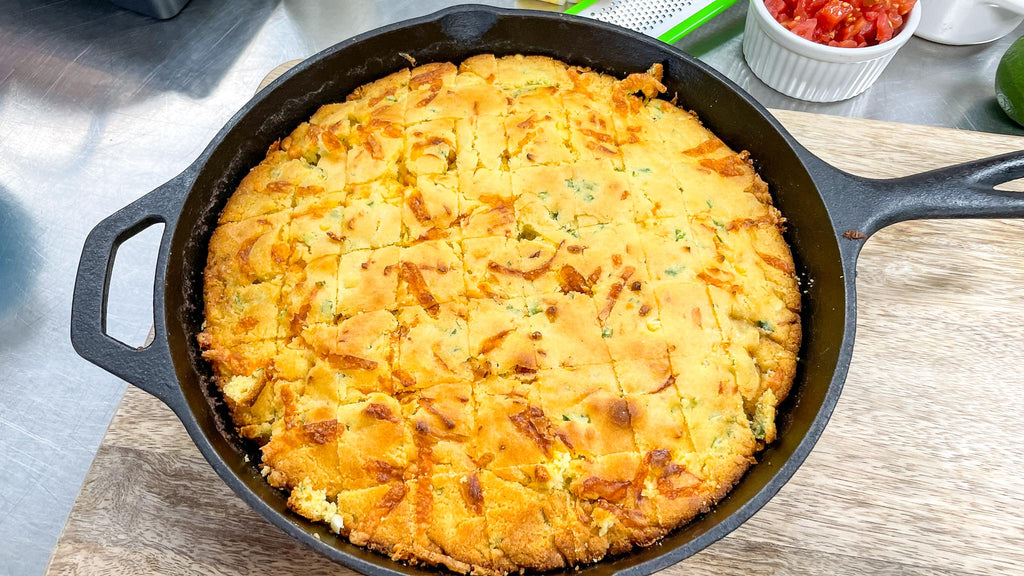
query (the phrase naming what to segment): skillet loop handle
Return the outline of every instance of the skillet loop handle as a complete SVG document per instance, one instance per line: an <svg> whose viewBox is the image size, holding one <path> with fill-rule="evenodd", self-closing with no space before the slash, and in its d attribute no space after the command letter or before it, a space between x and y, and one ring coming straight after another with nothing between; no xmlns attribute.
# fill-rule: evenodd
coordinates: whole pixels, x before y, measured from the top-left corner
<svg viewBox="0 0 1024 576"><path fill-rule="evenodd" d="M165 323L163 318L162 289L170 239L188 187L184 173L100 222L90 233L85 242L74 288L71 321L71 340L75 349L83 358L159 398L173 408L181 399L169 353ZM140 348L130 347L106 334L106 319L110 277L118 246L148 227L159 223L165 224L158 257L154 294L154 336L152 342Z"/></svg>
<svg viewBox="0 0 1024 576"><path fill-rule="evenodd" d="M938 169L897 179L881 180L862 178L838 171L838 181L831 186L836 206L834 217L838 231L848 238L863 239L892 223L917 219L976 218L1024 218L1024 193L996 190L994 186L1024 177L1024 151L1019 151Z"/></svg>

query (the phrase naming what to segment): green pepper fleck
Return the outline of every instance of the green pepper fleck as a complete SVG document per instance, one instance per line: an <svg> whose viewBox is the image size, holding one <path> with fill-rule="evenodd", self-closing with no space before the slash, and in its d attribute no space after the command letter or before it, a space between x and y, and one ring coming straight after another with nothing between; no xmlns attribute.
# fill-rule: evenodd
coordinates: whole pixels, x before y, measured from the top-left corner
<svg viewBox="0 0 1024 576"><path fill-rule="evenodd" d="M333 316L334 304L332 300L324 300L321 304L321 316Z"/></svg>
<svg viewBox="0 0 1024 576"><path fill-rule="evenodd" d="M586 192L590 192L596 189L596 184L593 182L581 179L567 179L564 181L566 186L573 190L574 193L579 194Z"/></svg>
<svg viewBox="0 0 1024 576"><path fill-rule="evenodd" d="M517 234L517 239L524 240L532 240L536 239L539 235L537 231L529 224L524 224L522 229L518 235Z"/></svg>
<svg viewBox="0 0 1024 576"><path fill-rule="evenodd" d="M751 430L753 435L755 439L760 440L764 440L766 436L766 432L765 423L761 420L755 417L751 424Z"/></svg>

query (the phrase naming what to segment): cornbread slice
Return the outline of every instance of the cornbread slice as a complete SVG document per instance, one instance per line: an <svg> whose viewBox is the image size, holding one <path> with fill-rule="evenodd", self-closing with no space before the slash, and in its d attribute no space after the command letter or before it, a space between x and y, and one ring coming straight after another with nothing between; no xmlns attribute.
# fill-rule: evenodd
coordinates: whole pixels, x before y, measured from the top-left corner
<svg viewBox="0 0 1024 576"><path fill-rule="evenodd" d="M357 88L344 102L327 104L273 147L230 197L211 239L205 278L205 328L198 338L239 433L262 446L262 471L270 484L288 493L290 508L358 544L407 563L437 565L459 573L498 574L571 568L651 544L720 501L778 433L774 417L794 378L800 341L800 297L793 258L782 235L784 220L745 153L732 151L693 115L663 99L660 66L619 79L543 57L477 55L459 64L430 62Z"/></svg>

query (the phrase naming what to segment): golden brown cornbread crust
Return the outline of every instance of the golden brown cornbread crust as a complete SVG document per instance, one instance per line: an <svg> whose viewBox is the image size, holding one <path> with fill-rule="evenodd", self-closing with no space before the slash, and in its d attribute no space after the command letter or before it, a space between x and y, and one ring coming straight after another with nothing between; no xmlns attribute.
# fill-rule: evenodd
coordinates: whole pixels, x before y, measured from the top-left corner
<svg viewBox="0 0 1024 576"><path fill-rule="evenodd" d="M290 508L360 544L401 560L484 574L574 566L652 543L721 499L775 435L775 409L791 387L800 340L800 297L792 257L781 233L783 220L744 153L734 153L688 113L661 98L660 67L620 80L543 57L480 55L460 64L430 64L400 71L358 89L343 103L326 105L268 152L267 158L245 177L225 208L210 243L205 279L206 325L199 338L241 435L262 444L262 470L271 484L290 493Z"/></svg>

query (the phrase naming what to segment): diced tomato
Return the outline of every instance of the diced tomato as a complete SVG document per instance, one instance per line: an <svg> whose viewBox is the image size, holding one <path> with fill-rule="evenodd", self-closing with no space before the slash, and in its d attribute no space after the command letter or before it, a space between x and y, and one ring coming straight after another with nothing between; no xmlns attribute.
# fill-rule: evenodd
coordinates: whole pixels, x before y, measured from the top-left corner
<svg viewBox="0 0 1024 576"><path fill-rule="evenodd" d="M812 19L795 21L794 25L789 29L794 33L808 40L814 41L815 39L814 35L817 24L816 19L810 18Z"/></svg>
<svg viewBox="0 0 1024 576"><path fill-rule="evenodd" d="M875 21L878 31L876 36L879 44L890 40L893 36L893 26L889 19L889 16L883 12L881 12L876 14Z"/></svg>
<svg viewBox="0 0 1024 576"><path fill-rule="evenodd" d="M847 2L839 0L829 0L816 15L816 19L823 24L826 29L831 30L835 29L839 23L843 22L847 18L853 14L853 6Z"/></svg>
<svg viewBox="0 0 1024 576"><path fill-rule="evenodd" d="M843 42L851 39L862 31L867 23L863 17L859 17L852 23L842 28L840 37Z"/></svg>
<svg viewBox="0 0 1024 576"><path fill-rule="evenodd" d="M860 36L865 40L868 38L874 38L875 34L876 26L874 20L870 19L866 19L865 27L860 31Z"/></svg>
<svg viewBox="0 0 1024 576"><path fill-rule="evenodd" d="M765 4L768 10L772 17L778 20L780 16L786 8L785 0L765 0Z"/></svg>
<svg viewBox="0 0 1024 576"><path fill-rule="evenodd" d="M798 16L801 20L805 20L814 16L829 0L796 0L793 11L793 17L795 20Z"/></svg>
<svg viewBox="0 0 1024 576"><path fill-rule="evenodd" d="M807 7L808 0L797 0L794 8L792 14L793 19L806 20L809 16L808 12Z"/></svg>
<svg viewBox="0 0 1024 576"><path fill-rule="evenodd" d="M794 33L806 39L831 46L848 47L860 47L876 44L890 40L904 24L907 15L913 8L918 0L763 0L771 16Z"/></svg>
<svg viewBox="0 0 1024 576"><path fill-rule="evenodd" d="M823 6L827 4L829 0L810 0L808 6L809 11L814 14L821 10Z"/></svg>

